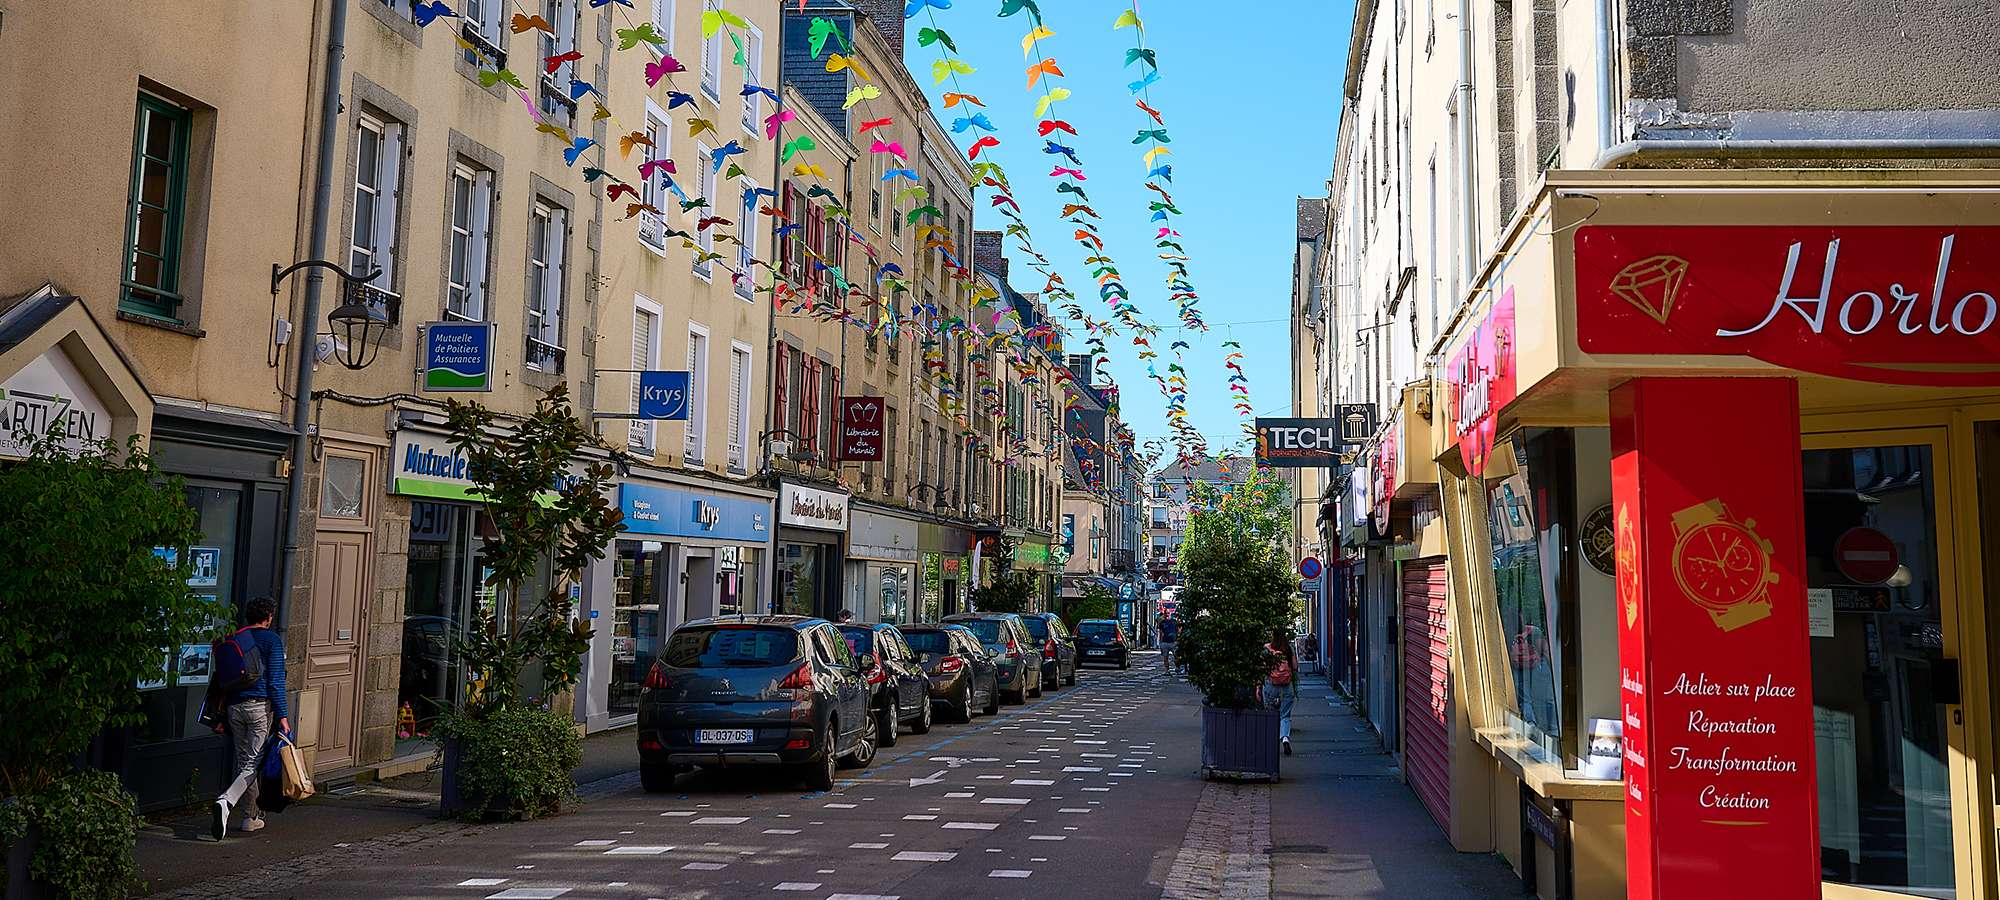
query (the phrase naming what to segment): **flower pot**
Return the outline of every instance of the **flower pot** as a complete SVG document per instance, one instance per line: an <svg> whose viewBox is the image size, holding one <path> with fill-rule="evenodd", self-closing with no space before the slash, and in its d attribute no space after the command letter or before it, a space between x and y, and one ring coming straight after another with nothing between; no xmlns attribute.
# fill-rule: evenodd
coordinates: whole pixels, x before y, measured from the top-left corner
<svg viewBox="0 0 2000 900"><path fill-rule="evenodd" d="M486 816L503 817L507 814L506 804L502 798L486 798L469 794L464 790L459 771L465 748L465 738L444 737L440 744L442 759L442 777L440 787L440 816L452 817L476 810L483 812Z"/></svg>
<svg viewBox="0 0 2000 900"><path fill-rule="evenodd" d="M55 900L59 895L53 886L39 879L31 879L29 875L29 864L33 854L40 844L41 835L39 826L30 824L24 834L5 843L6 878L4 894L4 900Z"/></svg>
<svg viewBox="0 0 2000 900"><path fill-rule="evenodd" d="M1265 778L1275 782L1279 780L1281 753L1279 713L1275 710L1218 708L1204 705L1203 713L1202 774L1204 778Z"/></svg>

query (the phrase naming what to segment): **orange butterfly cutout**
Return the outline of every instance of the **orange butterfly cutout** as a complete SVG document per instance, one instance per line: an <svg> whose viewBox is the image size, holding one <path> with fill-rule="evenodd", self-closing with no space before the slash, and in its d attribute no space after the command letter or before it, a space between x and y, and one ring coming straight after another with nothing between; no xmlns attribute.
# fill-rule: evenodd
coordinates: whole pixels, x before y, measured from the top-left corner
<svg viewBox="0 0 2000 900"><path fill-rule="evenodd" d="M983 102L973 95L960 93L945 92L941 95L945 102L945 108L951 108L955 106L961 101L984 107Z"/></svg>
<svg viewBox="0 0 2000 900"><path fill-rule="evenodd" d="M517 13L512 18L511 27L512 33L519 34L532 29L554 34L554 30L550 24L544 17L539 15L529 16Z"/></svg>
<svg viewBox="0 0 2000 900"><path fill-rule="evenodd" d="M628 158L631 151L636 145L644 145L650 147L656 147L656 143L642 132L635 132L620 137L619 141L622 158Z"/></svg>

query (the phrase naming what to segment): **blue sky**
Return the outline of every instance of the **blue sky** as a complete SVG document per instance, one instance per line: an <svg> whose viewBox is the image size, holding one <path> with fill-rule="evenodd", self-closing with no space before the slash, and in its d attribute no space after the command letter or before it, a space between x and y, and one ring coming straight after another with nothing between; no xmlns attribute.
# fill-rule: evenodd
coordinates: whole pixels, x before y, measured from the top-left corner
<svg viewBox="0 0 2000 900"><path fill-rule="evenodd" d="M906 21L906 63L948 127L968 106L944 110L940 93L951 90L978 95L1002 145L982 152L1004 166L1035 240L1093 319L1111 320L1111 308L1097 298L1085 251L1071 237L1076 229L1056 215L1071 195L1056 193L1047 140L1036 134L1035 104L1052 82L1073 92L1049 113L1076 127L1080 135L1052 134L1080 154L1091 207L1103 217L1098 231L1147 323L1171 327L1153 342L1163 376L1173 340L1188 340L1189 418L1218 450L1242 439L1223 364L1225 339L1241 342L1252 403L1259 416L1290 415L1289 302L1297 195L1322 196L1332 160L1353 1L1233 4L1179 0L1139 0L1147 47L1155 51L1161 78L1148 89L1149 104L1163 114L1170 139L1172 182L1165 186L1183 215L1174 217L1208 333L1181 331L1147 205L1159 197L1145 186L1144 146L1131 143L1139 129L1156 127L1126 86L1146 73L1144 61L1125 66L1126 49L1138 46L1134 28L1111 25L1131 4L1108 0L1039 0L1045 26L1057 35L1041 40L1032 59L1024 58L1022 40L1034 25L1026 12L998 19L1002 0L953 0L950 9L925 8ZM1108 339L1111 371L1123 390L1123 416L1141 439L1168 436L1164 399L1127 334ZM931 68L942 48L919 46L918 31L937 26L951 36L962 60L978 71L934 86ZM1019 290L1037 291L1044 279L1015 251L1011 280ZM1064 74L1026 91L1028 65L1053 57ZM980 195L976 227L992 231L1009 223ZM984 132L975 128L955 136L963 149ZM1081 352L1081 325L1069 340L1074 352Z"/></svg>

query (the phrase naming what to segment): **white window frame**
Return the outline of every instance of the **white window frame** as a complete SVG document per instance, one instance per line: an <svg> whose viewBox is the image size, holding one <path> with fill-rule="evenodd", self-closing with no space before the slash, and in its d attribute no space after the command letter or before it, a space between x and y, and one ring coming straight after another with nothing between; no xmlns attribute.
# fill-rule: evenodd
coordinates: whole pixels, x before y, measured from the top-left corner
<svg viewBox="0 0 2000 900"><path fill-rule="evenodd" d="M362 113L357 116L354 149L355 169L353 217L350 222L351 238L350 260L354 273L364 274L372 267L380 267L381 275L368 284L387 293L394 283L399 249L395 243L400 204L404 127L401 123ZM375 172L364 171L360 153L365 134L373 134L377 144ZM374 210L372 226L364 231L359 220L363 196L372 197Z"/></svg>
<svg viewBox="0 0 2000 900"><path fill-rule="evenodd" d="M723 54L723 27L718 27L714 34L704 37L701 70L701 90L719 107L721 94L721 74ZM705 12L716 12L718 8L713 0L708 0L704 5Z"/></svg>
<svg viewBox="0 0 2000 900"><path fill-rule="evenodd" d="M713 166L712 151L704 144L698 141L696 147L695 164L697 168L696 183L700 197L708 199L710 204L707 208L696 208L687 216L686 227L695 234L695 242L701 253L713 252L713 229L700 229L696 227L701 217L719 213L715 198L717 174ZM694 273L706 282L712 279L712 262L696 262L693 267Z"/></svg>
<svg viewBox="0 0 2000 900"><path fill-rule="evenodd" d="M670 195L664 186L664 175L656 169L651 176L640 180L640 202L662 212L641 211L639 218L639 239L642 244L661 257L666 256L665 220L666 198ZM650 160L671 159L670 144L672 129L669 125L671 119L651 98L647 98L645 135L655 144L650 149Z"/></svg>
<svg viewBox="0 0 2000 900"><path fill-rule="evenodd" d="M567 115L572 126L576 120L580 101L568 98L567 88L544 64L547 58L561 55L576 49L576 0L540 0L543 14L554 30L553 34L536 30L533 45L538 52L533 69L540 74L543 98L538 106L544 115ZM573 68L580 61L572 61Z"/></svg>
<svg viewBox="0 0 2000 900"><path fill-rule="evenodd" d="M462 0L461 17L464 22L473 25L479 35L493 47L504 49L502 44L503 14L507 6L506 0ZM472 49L466 49L461 52L467 63L479 65L479 57Z"/></svg>
<svg viewBox="0 0 2000 900"><path fill-rule="evenodd" d="M754 349L746 342L731 340L731 378L727 443L727 464L732 471L747 472L750 404L754 356Z"/></svg>
<svg viewBox="0 0 2000 900"><path fill-rule="evenodd" d="M762 32L753 24L745 37L745 59L747 64L744 77L745 83L749 84L754 76L760 84L762 80ZM752 93L742 98L742 124L746 133L754 137L760 133L762 93Z"/></svg>
<svg viewBox="0 0 2000 900"><path fill-rule="evenodd" d="M662 44L649 44L655 58L671 53L674 34L675 0L652 0L652 20L656 31L664 40Z"/></svg>
<svg viewBox="0 0 2000 900"><path fill-rule="evenodd" d="M487 272L492 240L493 172L461 163L453 169L451 206L448 211L447 260L448 285L445 318L469 321L487 321L489 316ZM464 244L464 272L451 272L451 263L461 240ZM462 183L468 193L466 216L460 219L457 198ZM454 304L455 297L464 297L463 302ZM453 280L455 275L464 275L463 280Z"/></svg>
<svg viewBox="0 0 2000 900"><path fill-rule="evenodd" d="M633 353L632 364L633 369L645 371L658 370L661 332L665 313L660 305L644 295L635 293L632 320L632 336L636 339L642 328L646 331L647 347L645 354ZM651 457L655 452L656 425L652 420L631 419L629 423L627 446ZM631 381L631 408L636 415L640 400L640 375L636 371L629 376ZM646 322L642 314L650 317L650 323Z"/></svg>
<svg viewBox="0 0 2000 900"><path fill-rule="evenodd" d="M564 259L567 231L567 209L539 200L533 206L530 225L528 298L526 313L526 333L528 338L559 351L563 350L562 331L563 301L565 276ZM531 358L526 364L539 370L544 367Z"/></svg>
<svg viewBox="0 0 2000 900"><path fill-rule="evenodd" d="M686 443L683 456L683 465L700 468L704 461L704 446L707 435L706 423L709 349L710 329L705 325L689 320L687 334L688 366L689 376L688 417L686 421Z"/></svg>
<svg viewBox="0 0 2000 900"><path fill-rule="evenodd" d="M735 280L734 290L737 296L746 301L752 301L754 296L754 276L753 261L757 251L758 219L755 190L759 187L754 180L746 176L738 178L742 191L736 226L736 234L740 244L736 270L741 277Z"/></svg>

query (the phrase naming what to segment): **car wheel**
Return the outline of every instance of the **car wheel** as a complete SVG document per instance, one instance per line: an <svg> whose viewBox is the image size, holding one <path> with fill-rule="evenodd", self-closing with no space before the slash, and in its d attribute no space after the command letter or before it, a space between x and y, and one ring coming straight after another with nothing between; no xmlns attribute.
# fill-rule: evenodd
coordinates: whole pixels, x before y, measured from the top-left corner
<svg viewBox="0 0 2000 900"><path fill-rule="evenodd" d="M857 746L853 752L844 758L840 759L838 765L843 768L864 768L873 762L877 748L879 728L875 720L869 716L864 732L860 737Z"/></svg>
<svg viewBox="0 0 2000 900"><path fill-rule="evenodd" d="M996 680L991 686L988 695L988 702L983 711L984 714L990 716L998 713L1000 706L1000 697Z"/></svg>
<svg viewBox="0 0 2000 900"><path fill-rule="evenodd" d="M646 792L657 793L672 790L675 779L686 771L686 767L670 764L653 764L641 763L640 768L642 787Z"/></svg>
<svg viewBox="0 0 2000 900"><path fill-rule="evenodd" d="M899 698L891 696L888 705L881 715L877 730L877 746L890 747L895 746L898 740L898 724L901 716Z"/></svg>
<svg viewBox="0 0 2000 900"><path fill-rule="evenodd" d="M1078 683L1078 674L1079 664L1072 664L1069 674L1065 682L1067 685L1074 686Z"/></svg>
<svg viewBox="0 0 2000 900"><path fill-rule="evenodd" d="M1038 698L1042 696L1044 692L1042 679L1038 670L1037 673L1037 678L1035 686L1027 692L1027 697L1034 698Z"/></svg>
<svg viewBox="0 0 2000 900"><path fill-rule="evenodd" d="M922 705L917 721L912 724L911 730L913 734L920 735L927 734L931 729L933 721L933 705L926 700Z"/></svg>
<svg viewBox="0 0 2000 900"><path fill-rule="evenodd" d="M960 724L970 723L974 714L972 706L972 688L969 680L961 685L954 705L954 713L953 720Z"/></svg>
<svg viewBox="0 0 2000 900"><path fill-rule="evenodd" d="M820 737L820 752L816 758L802 764L804 786L810 791L828 791L833 788L836 776L835 771L837 759L834 743L838 736L837 720L829 719L828 726Z"/></svg>
<svg viewBox="0 0 2000 900"><path fill-rule="evenodd" d="M1122 670L1129 670L1131 666L1130 663L1129 655L1120 659L1119 668Z"/></svg>

